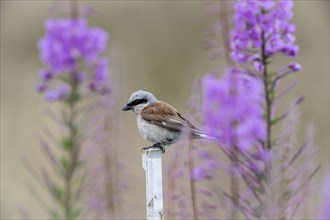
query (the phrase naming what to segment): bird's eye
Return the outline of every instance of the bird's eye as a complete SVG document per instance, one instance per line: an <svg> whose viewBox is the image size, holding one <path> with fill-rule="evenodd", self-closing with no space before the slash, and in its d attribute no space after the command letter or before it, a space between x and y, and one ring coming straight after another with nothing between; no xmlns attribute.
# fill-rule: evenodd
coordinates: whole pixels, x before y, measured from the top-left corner
<svg viewBox="0 0 330 220"><path fill-rule="evenodd" d="M146 99L141 99L140 102L143 103L147 103L149 101Z"/></svg>
<svg viewBox="0 0 330 220"><path fill-rule="evenodd" d="M135 106L141 104L149 102L148 101L148 100L144 98L145 99L137 99L130 103L128 104L131 106Z"/></svg>

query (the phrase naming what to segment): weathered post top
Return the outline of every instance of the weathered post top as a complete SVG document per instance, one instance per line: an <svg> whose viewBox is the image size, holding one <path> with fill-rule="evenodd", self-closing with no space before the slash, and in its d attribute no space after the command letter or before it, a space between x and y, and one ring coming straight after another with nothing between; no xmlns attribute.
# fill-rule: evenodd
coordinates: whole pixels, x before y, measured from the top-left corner
<svg viewBox="0 0 330 220"><path fill-rule="evenodd" d="M163 220L163 195L162 172L162 157L163 153L161 149L155 148L144 149L142 156L142 165L145 170L146 182L146 198L147 220Z"/></svg>

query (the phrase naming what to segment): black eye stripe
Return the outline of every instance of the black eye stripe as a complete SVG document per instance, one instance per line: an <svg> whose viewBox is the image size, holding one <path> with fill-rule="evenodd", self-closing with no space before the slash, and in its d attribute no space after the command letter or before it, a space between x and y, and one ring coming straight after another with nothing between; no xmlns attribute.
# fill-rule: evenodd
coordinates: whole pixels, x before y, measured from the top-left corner
<svg viewBox="0 0 330 220"><path fill-rule="evenodd" d="M132 102L128 103L128 106L135 106L143 103L147 103L148 102L147 99L143 98L145 99L137 99Z"/></svg>

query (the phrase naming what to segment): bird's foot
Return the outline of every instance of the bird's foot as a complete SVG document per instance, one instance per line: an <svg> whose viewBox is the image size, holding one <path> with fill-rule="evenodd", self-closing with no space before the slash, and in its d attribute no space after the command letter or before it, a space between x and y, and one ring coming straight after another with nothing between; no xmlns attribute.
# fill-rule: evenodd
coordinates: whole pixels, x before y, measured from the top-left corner
<svg viewBox="0 0 330 220"><path fill-rule="evenodd" d="M165 148L160 145L156 144L153 145L148 147L145 147L140 150L143 151L150 149L160 149L164 155L165 151Z"/></svg>

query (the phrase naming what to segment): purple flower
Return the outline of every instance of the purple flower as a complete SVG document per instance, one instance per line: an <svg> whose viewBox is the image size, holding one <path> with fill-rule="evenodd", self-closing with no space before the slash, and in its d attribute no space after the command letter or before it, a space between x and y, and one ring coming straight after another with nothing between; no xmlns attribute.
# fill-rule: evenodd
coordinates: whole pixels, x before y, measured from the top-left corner
<svg viewBox="0 0 330 220"><path fill-rule="evenodd" d="M79 59L86 63L95 61L99 56L101 52L105 50L108 37L107 33L103 30L99 28L89 28L85 19L81 18L76 20L70 19L50 19L45 23L46 35L39 41L38 45L41 52L41 60L48 65L50 69L57 73L65 71L72 71L76 70Z"/></svg>
<svg viewBox="0 0 330 220"><path fill-rule="evenodd" d="M197 167L193 169L192 172L192 178L194 178L196 180L200 180L206 177L207 176L207 172L205 168L201 167Z"/></svg>
<svg viewBox="0 0 330 220"><path fill-rule="evenodd" d="M46 91L46 87L45 83L41 82L42 83L38 83L35 88L36 92L40 93L44 93L42 92Z"/></svg>
<svg viewBox="0 0 330 220"><path fill-rule="evenodd" d="M266 149L260 149L257 156L258 158L259 159L266 162L271 160L272 156L272 152Z"/></svg>
<svg viewBox="0 0 330 220"><path fill-rule="evenodd" d="M260 163L256 162L251 163L253 162L251 162L249 165L249 169L254 173L259 173L264 170L263 169L263 168L261 163L259 162Z"/></svg>
<svg viewBox="0 0 330 220"><path fill-rule="evenodd" d="M45 26L46 32L44 37L40 39L38 44L41 54L40 56L46 67L38 73L42 82L37 86L36 90L41 93L45 93L44 95L46 100L51 101L65 100L69 96L68 92L72 90L67 85L71 86L75 85L75 89L79 89L80 84L87 84L92 91L103 93L110 90L105 86L108 84L109 76L108 67L106 58L102 57L102 53L106 50L106 46L108 38L107 32L98 27L89 27L86 20L82 18L76 19L67 18L69 19L51 19L45 22ZM67 83L66 87L63 83L59 88L54 88L51 83L56 80Z"/></svg>
<svg viewBox="0 0 330 220"><path fill-rule="evenodd" d="M258 142L264 140L266 130L265 123L262 116L263 112L262 104L263 98L262 82L257 78L252 78L240 70L233 68L229 68L222 79L218 79L214 76L209 74L205 76L203 81L204 87L204 100L205 130L211 135L219 137L220 146L221 145L227 148L235 146L242 151L248 150Z"/></svg>
<svg viewBox="0 0 330 220"><path fill-rule="evenodd" d="M294 62L295 63L291 63L288 65L289 69L295 72L300 71L302 70L302 66L298 63Z"/></svg>
<svg viewBox="0 0 330 220"><path fill-rule="evenodd" d="M42 81L48 81L52 79L53 75L50 70L44 69L43 69L39 71L39 76Z"/></svg>
<svg viewBox="0 0 330 220"><path fill-rule="evenodd" d="M54 102L52 101L57 101L59 100L59 96L57 91L55 90L47 90L44 95L44 96L47 101Z"/></svg>
<svg viewBox="0 0 330 220"><path fill-rule="evenodd" d="M65 84L61 84L57 89L50 89L45 92L45 98L46 100L51 102L61 100L66 100L64 99L68 98L70 92L70 88L69 86Z"/></svg>
<svg viewBox="0 0 330 220"><path fill-rule="evenodd" d="M262 0L251 1L247 0L238 0L235 5L234 28L231 32L231 39L232 59L239 63L245 63L251 60L251 58L256 54L260 54L264 46L266 56L270 57L277 53L281 53L284 55L291 57L296 57L298 53L299 48L294 44L295 40L294 34L296 27L289 22L293 16L292 10L293 6L292 0L280 0L275 3L273 0L262 1ZM257 69L261 69L259 65L256 65Z"/></svg>

